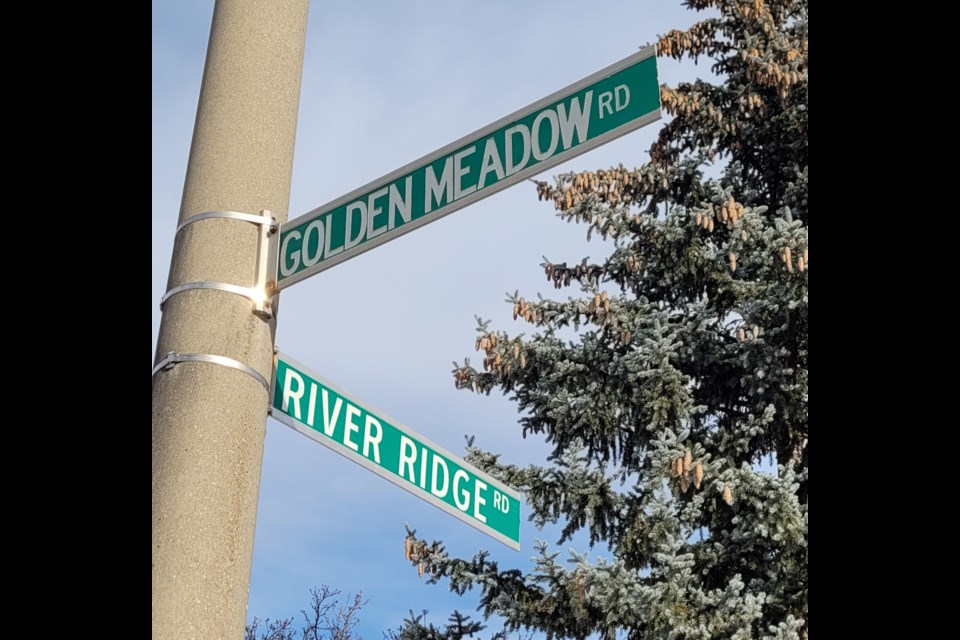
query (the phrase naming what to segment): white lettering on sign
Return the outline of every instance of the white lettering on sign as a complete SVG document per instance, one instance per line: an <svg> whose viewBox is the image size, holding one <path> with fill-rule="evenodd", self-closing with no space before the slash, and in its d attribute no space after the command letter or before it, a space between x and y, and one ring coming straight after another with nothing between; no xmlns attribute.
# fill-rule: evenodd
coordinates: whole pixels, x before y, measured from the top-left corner
<svg viewBox="0 0 960 640"><path fill-rule="evenodd" d="M449 470L445 460L439 456L435 456L433 460L431 486L431 492L438 497L445 497L448 489L449 481ZM443 477L442 484L438 486L439 471L443 470Z"/></svg>
<svg viewBox="0 0 960 640"><path fill-rule="evenodd" d="M434 163L425 167L422 174L425 214L464 198L522 170L533 160L540 162L587 140L593 103L593 90L585 92L582 100L576 96L565 102L539 111L529 125L518 123L484 139L479 168L471 157L479 151L479 141L444 158L439 177ZM286 235L281 244L280 273L285 276L294 275L303 267L309 267L412 221L413 211L414 175L404 177L402 193L396 182L379 188L345 205L343 230L333 237L333 215L327 215L311 222L302 232L295 230ZM598 102L598 117L623 108L629 103L629 89L621 84L612 91L600 94ZM291 241L297 249L290 250Z"/></svg>
<svg viewBox="0 0 960 640"><path fill-rule="evenodd" d="M345 250L357 245L363 239L367 223L366 219L367 213L367 208L364 202L358 201L347 206L346 213L345 237L342 247ZM350 230L357 226L357 234L355 238L350 238ZM359 213L359 223L354 226L354 213Z"/></svg>
<svg viewBox="0 0 960 640"><path fill-rule="evenodd" d="M404 191L402 195L395 183L372 192L367 197L366 201L356 201L348 204L346 209L348 225L352 225L352 215L354 211L361 212L361 220L365 219L365 229L360 228L357 238L351 240L348 229L343 247L348 249L357 245L363 238L372 239L397 226L410 222L412 218L412 194L413 176L407 176L404 182ZM387 211L377 201L387 195ZM385 221L377 222L377 217L385 213ZM398 223L398 215L402 222Z"/></svg>
<svg viewBox="0 0 960 640"><path fill-rule="evenodd" d="M381 463L380 447L383 437L383 427L377 419L351 403L346 402L343 432L340 437L341 443L359 453L360 445L353 437L355 433L359 435L360 423L354 420L363 416L363 429L362 452L363 456ZM317 401L317 383L311 382L304 420L302 402L307 389L303 378L292 369L288 369L283 385L282 404L283 411L306 423L310 428L314 426ZM324 434L333 439L345 401L337 396L331 406L331 394L324 387L320 392ZM412 442L407 440L413 451L414 459L417 453Z"/></svg>
<svg viewBox="0 0 960 640"><path fill-rule="evenodd" d="M482 190L485 185L487 175L492 171L495 175L497 180L503 179L505 174L502 162L495 142L493 138L488 138L485 144L481 166L479 180L477 188Z"/></svg>
<svg viewBox="0 0 960 640"><path fill-rule="evenodd" d="M440 180L438 181L432 166L427 167L425 173L425 212L428 213L433 210L434 202L438 206L451 202L453 198L452 161L452 157L447 157L445 161ZM445 202L441 201L445 198Z"/></svg>
<svg viewBox="0 0 960 640"><path fill-rule="evenodd" d="M580 143L587 140L590 116L590 109L593 91L588 91L584 96L584 102L582 110L579 102L576 98L571 101L569 116L564 104L558 105L559 126L564 148L571 148L573 141L573 134L575 129Z"/></svg>
<svg viewBox="0 0 960 640"><path fill-rule="evenodd" d="M333 216L328 214L325 218L325 232L324 257L329 258L345 250L343 245L331 250L332 229L332 224ZM349 220L349 213L348 211L347 219Z"/></svg>
<svg viewBox="0 0 960 640"><path fill-rule="evenodd" d="M306 421L308 425L312 427L314 425L315 415L316 395L317 387L316 383L311 382L310 389L310 397L308 405L307 419Z"/></svg>
<svg viewBox="0 0 960 640"><path fill-rule="evenodd" d="M324 228L322 219L317 219L310 223L307 227L304 233L304 240L302 246L302 255L303 263L308 266L312 266L318 262L320 258L324 240ZM311 256L309 253L311 244L315 244L315 251ZM312 238L316 238L316 243L311 242Z"/></svg>
<svg viewBox="0 0 960 640"><path fill-rule="evenodd" d="M424 447L421 452L422 453L420 463L420 480L419 485L422 489L426 489L427 461L427 451Z"/></svg>
<svg viewBox="0 0 960 640"><path fill-rule="evenodd" d="M507 496L503 494L498 490L494 489L493 494L493 506L498 509L503 513L509 513L509 500Z"/></svg>
<svg viewBox="0 0 960 640"><path fill-rule="evenodd" d="M481 507L487 504L486 493L489 487L487 483L477 478L473 478L460 468L453 473L452 484L450 480L450 472L447 461L426 447L418 447L416 443L405 435L401 435L399 456L397 470L398 475L412 483L426 489L428 484L427 473L430 468L429 491L438 498L446 499L451 489L454 503L461 511L468 512L473 504L472 516L482 522L486 522L487 518L481 511ZM501 494L495 490L495 497L499 509ZM506 496L502 496L502 500L506 502ZM472 492L469 486L472 482ZM419 478L417 474L419 466Z"/></svg>
<svg viewBox="0 0 960 640"><path fill-rule="evenodd" d="M388 227L391 230L397 226L397 222L396 218L398 213L404 224L411 221L412 212L411 205L412 205L413 177L408 175L405 180L405 190L402 196L394 183L389 186L389 204Z"/></svg>
<svg viewBox="0 0 960 640"><path fill-rule="evenodd" d="M474 192L477 188L476 185L468 187L463 187L463 179L469 171L469 167L462 167L463 159L475 152L475 148L471 146L470 148L462 150L454 155L454 201Z"/></svg>
<svg viewBox="0 0 960 640"><path fill-rule="evenodd" d="M552 110L545 110L537 115L533 122L531 129L531 138L534 158L539 161L543 161L553 155L556 150L559 141L558 120L557 114ZM545 119L549 122L549 145L545 151L540 146L540 138L541 128Z"/></svg>
<svg viewBox="0 0 960 640"><path fill-rule="evenodd" d="M602 92L598 98L598 115L601 120L604 116L604 110L606 110L606 115L610 115L625 108L629 103L630 98L629 87L626 85L619 85L612 91Z"/></svg>
<svg viewBox="0 0 960 640"><path fill-rule="evenodd" d="M413 441L408 438L404 435L400 436L400 448L398 470L397 474L413 483L416 483L413 465L417 456L417 451ZM408 472L403 472L406 465Z"/></svg>
<svg viewBox="0 0 960 640"><path fill-rule="evenodd" d="M378 228L375 221L376 217L384 211L376 203L377 198L387 195L388 191L388 187L384 187L373 192L368 196L367 211L367 226L366 230L367 238L374 238L387 230L387 224L384 224Z"/></svg>
<svg viewBox="0 0 960 640"><path fill-rule="evenodd" d="M529 161L530 155L530 130L526 125L518 124L505 130L505 139L506 175L509 176L519 171L525 167ZM515 164L513 160L514 156L514 137L520 135L520 147L522 151L521 159Z"/></svg>
<svg viewBox="0 0 960 640"><path fill-rule="evenodd" d="M279 266L281 273L285 276L289 276L296 272L300 265L300 260L301 250L299 249L289 252L288 248L291 240L301 240L301 235L299 231L293 231L284 238L281 247L281 256L290 256L292 262L288 262L285 258L281 258Z"/></svg>
<svg viewBox="0 0 960 640"><path fill-rule="evenodd" d="M367 415L365 423L363 450L363 455L368 458L372 459L379 464L380 458L379 445L383 436L382 426L378 420L372 416ZM371 427L376 427L376 435L373 434ZM373 450L373 455L370 454L371 445Z"/></svg>
<svg viewBox="0 0 960 640"><path fill-rule="evenodd" d="M618 112L623 109L629 104L630 94L628 85L618 85L615 89L615 107ZM621 95L623 99L621 102Z"/></svg>
<svg viewBox="0 0 960 640"><path fill-rule="evenodd" d="M467 490L459 487L461 482L469 480L469 476L463 471L458 469L454 474L453 479L453 497L455 505L462 511L466 512L469 506L469 501L470 495Z"/></svg>
<svg viewBox="0 0 960 640"><path fill-rule="evenodd" d="M337 423L342 404L342 400L337 397L331 414L329 406L329 394L327 390L323 388L322 393L322 405L324 424L324 432L328 437L332 437Z"/></svg>
<svg viewBox="0 0 960 640"><path fill-rule="evenodd" d="M302 377L291 370L289 370L285 378L282 399L282 410L291 414L289 403L291 399L295 401L292 414L296 419L301 420L300 401L305 392L305 385ZM296 389L292 388L296 382Z"/></svg>
<svg viewBox="0 0 960 640"><path fill-rule="evenodd" d="M480 506L486 504L486 499L481 496L482 491L489 487L486 483L478 479L475 479L474 486L474 517L482 522L486 522L486 517L480 513Z"/></svg>
<svg viewBox="0 0 960 640"><path fill-rule="evenodd" d="M348 402L346 410L345 425L345 430L343 438L343 443L355 451L359 453L359 445L352 441L350 433L359 432L359 424L353 422L353 417L359 417L361 410Z"/></svg>

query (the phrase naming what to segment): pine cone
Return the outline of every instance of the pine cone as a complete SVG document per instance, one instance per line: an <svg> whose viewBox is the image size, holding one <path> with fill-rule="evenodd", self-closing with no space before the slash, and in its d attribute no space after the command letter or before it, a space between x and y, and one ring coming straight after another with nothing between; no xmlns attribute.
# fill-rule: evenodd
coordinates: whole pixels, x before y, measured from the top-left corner
<svg viewBox="0 0 960 640"><path fill-rule="evenodd" d="M704 475L703 468L700 462L697 462L694 468L694 472L693 476L694 480L694 486L699 489Z"/></svg>
<svg viewBox="0 0 960 640"><path fill-rule="evenodd" d="M723 498L725 502L729 505L733 505L733 496L732 491L728 485L724 485L723 494Z"/></svg>

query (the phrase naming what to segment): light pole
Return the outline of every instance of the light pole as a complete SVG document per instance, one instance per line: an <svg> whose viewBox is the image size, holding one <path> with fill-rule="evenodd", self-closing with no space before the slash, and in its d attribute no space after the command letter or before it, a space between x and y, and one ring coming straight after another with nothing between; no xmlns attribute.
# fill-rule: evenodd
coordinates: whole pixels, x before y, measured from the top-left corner
<svg viewBox="0 0 960 640"><path fill-rule="evenodd" d="M266 420L274 343L275 317L254 313L262 281L261 238L267 231L261 212L268 209L279 223L287 217L307 16L308 0L216 0L200 96L159 333L153 378L152 433L152 600L153 640L242 639L246 614Z"/></svg>

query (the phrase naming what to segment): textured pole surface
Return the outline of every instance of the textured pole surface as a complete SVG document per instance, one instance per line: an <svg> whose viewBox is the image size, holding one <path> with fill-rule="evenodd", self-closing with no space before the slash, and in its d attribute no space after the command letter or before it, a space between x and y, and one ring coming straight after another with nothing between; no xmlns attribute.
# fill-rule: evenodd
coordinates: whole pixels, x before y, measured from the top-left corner
<svg viewBox="0 0 960 640"><path fill-rule="evenodd" d="M248 373L213 363L183 362L153 375L152 418L152 615L153 640L237 640L243 638L268 403L268 392ZM227 210L256 214L267 208L283 223L287 216L307 15L308 0L216 0L180 214L180 221L202 212ZM196 288L171 296L164 304L155 363L171 351L226 356L250 366L270 381L275 324L254 316L250 299L224 291ZM254 285L258 227L248 222L214 218L190 224L176 235L167 288L200 280L250 287Z"/></svg>

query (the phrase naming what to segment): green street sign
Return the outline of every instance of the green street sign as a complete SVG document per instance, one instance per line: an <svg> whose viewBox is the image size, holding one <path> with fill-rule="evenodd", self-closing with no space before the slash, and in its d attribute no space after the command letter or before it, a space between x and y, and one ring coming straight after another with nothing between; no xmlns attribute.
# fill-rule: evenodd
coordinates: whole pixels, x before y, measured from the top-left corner
<svg viewBox="0 0 960 640"><path fill-rule="evenodd" d="M661 118L655 47L651 45L640 51L346 195L283 224L280 229L277 289L282 289L541 172Z"/></svg>
<svg viewBox="0 0 960 640"><path fill-rule="evenodd" d="M275 354L270 413L274 418L514 549L520 551L520 494L399 422L353 397L283 353Z"/></svg>

